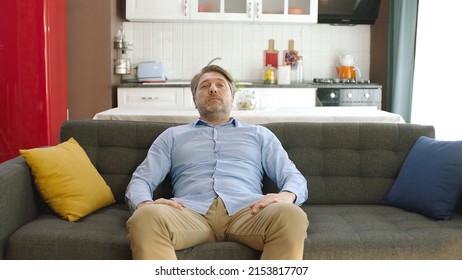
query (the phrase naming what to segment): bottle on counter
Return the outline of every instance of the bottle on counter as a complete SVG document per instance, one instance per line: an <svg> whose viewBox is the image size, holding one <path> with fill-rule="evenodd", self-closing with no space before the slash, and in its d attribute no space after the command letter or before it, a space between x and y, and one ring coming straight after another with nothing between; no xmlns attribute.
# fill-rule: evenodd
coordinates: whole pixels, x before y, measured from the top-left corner
<svg viewBox="0 0 462 280"><path fill-rule="evenodd" d="M264 65L265 67L269 65L274 67L277 68L278 62L278 50L275 50L274 45L274 40L272 39L269 40L269 45L268 50L265 50L264 53L265 64Z"/></svg>
<svg viewBox="0 0 462 280"><path fill-rule="evenodd" d="M289 42L288 49L284 51L283 57L284 55L283 65L290 65L292 69L297 67L297 59L298 53L299 52L294 49L294 40L290 39Z"/></svg>
<svg viewBox="0 0 462 280"><path fill-rule="evenodd" d="M297 74L297 82L299 83L303 83L304 81L304 69L303 60L303 56L298 56Z"/></svg>
<svg viewBox="0 0 462 280"><path fill-rule="evenodd" d="M299 52L294 49L294 40L290 39L289 42L288 49L284 51L284 59L283 64L288 65L289 65L291 70L290 73L290 81L293 83L297 83L298 79L297 80L298 72L297 70L298 66L298 53Z"/></svg>

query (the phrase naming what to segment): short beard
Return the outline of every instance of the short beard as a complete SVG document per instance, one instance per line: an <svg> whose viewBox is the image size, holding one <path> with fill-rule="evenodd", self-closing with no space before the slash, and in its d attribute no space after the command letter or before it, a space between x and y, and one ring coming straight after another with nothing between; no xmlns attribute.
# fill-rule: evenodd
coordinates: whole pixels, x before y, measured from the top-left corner
<svg viewBox="0 0 462 280"><path fill-rule="evenodd" d="M209 106L205 106L207 107L198 108L198 111L200 115L201 119L211 122L221 122L221 121L229 119L231 112L231 107L227 107L221 106L217 108L215 107Z"/></svg>

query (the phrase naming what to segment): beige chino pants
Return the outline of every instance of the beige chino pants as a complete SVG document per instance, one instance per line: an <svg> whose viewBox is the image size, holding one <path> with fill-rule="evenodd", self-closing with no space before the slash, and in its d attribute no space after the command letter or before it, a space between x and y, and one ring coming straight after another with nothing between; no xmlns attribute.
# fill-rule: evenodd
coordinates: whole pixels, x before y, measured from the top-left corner
<svg viewBox="0 0 462 280"><path fill-rule="evenodd" d="M132 255L134 259L171 260L176 259L175 251L191 247L200 244L221 241L235 241L246 245L256 250L262 251L261 259L275 260L280 259L303 259L304 240L307 236L308 219L304 211L296 205L285 203L275 203L268 206L255 215L250 212L250 208L244 208L233 216L229 217L221 199L217 197L205 216L199 214L186 208L180 210L170 206L161 204L149 204L135 211L132 216L127 222L128 236L131 242Z"/></svg>

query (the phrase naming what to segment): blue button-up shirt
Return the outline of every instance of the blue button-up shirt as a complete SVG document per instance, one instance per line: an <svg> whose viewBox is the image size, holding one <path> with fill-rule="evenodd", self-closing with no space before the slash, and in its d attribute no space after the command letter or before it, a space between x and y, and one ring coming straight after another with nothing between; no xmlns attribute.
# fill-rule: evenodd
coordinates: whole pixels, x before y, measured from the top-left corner
<svg viewBox="0 0 462 280"><path fill-rule="evenodd" d="M229 123L218 125L212 125L201 120L191 124L172 127L167 129L154 141L149 150L146 158L134 172L126 192L126 201L133 212L139 203L152 199L153 191L165 178L169 172L171 176L173 188L173 199L182 201L185 206L205 216L214 199L218 196L222 199L230 216L262 197L262 180L264 172L275 182L280 190L289 191L296 195L296 204L300 205L306 200L308 195L307 182L303 175L298 171L279 141L271 131L262 126L244 124L232 119Z"/></svg>

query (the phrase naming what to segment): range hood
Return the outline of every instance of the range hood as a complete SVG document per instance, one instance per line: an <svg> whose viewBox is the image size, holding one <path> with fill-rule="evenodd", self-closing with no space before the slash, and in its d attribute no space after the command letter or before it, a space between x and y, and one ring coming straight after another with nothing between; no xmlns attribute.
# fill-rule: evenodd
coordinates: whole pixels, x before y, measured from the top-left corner
<svg viewBox="0 0 462 280"><path fill-rule="evenodd" d="M318 0L318 23L325 23L343 25L367 24L371 25L374 24L378 14L381 0Z"/></svg>

